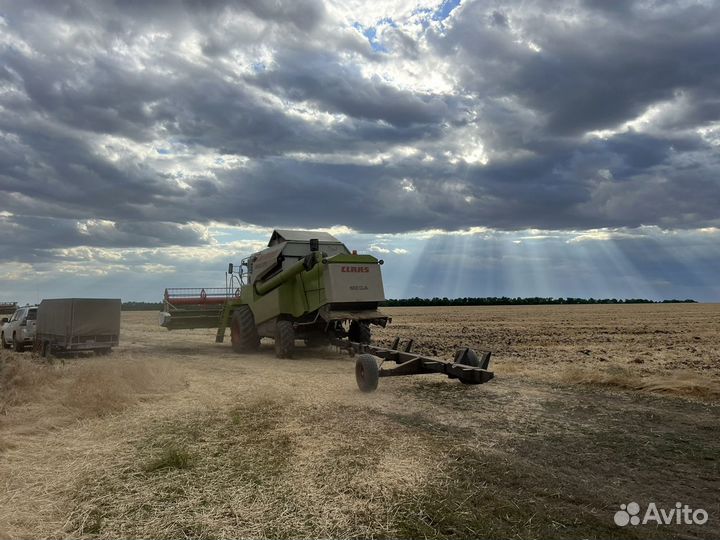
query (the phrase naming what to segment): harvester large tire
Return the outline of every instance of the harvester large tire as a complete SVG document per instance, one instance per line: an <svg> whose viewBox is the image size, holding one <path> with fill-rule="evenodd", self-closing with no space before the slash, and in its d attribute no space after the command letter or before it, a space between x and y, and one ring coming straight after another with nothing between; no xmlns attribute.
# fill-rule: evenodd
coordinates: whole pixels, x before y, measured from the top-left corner
<svg viewBox="0 0 720 540"><path fill-rule="evenodd" d="M357 357L355 367L357 384L360 390L365 393L373 392L377 389L379 378L379 368L375 357L370 354L362 354Z"/></svg>
<svg viewBox="0 0 720 540"><path fill-rule="evenodd" d="M6 343L4 334L3 334L1 335L0 336L0 340L2 343L2 348L5 349L9 349L11 348L11 344Z"/></svg>
<svg viewBox="0 0 720 540"><path fill-rule="evenodd" d="M292 322L284 320L278 320L276 323L276 329L274 338L276 355L277 358L292 358L294 349L295 333Z"/></svg>
<svg viewBox="0 0 720 540"><path fill-rule="evenodd" d="M237 353L242 353L251 352L257 350L260 344L260 338L255 323L253 314L248 306L243 305L234 310L231 322L231 340L233 351Z"/></svg>
<svg viewBox="0 0 720 540"><path fill-rule="evenodd" d="M358 321L352 321L348 332L348 336L351 341L360 343L369 344L371 340L371 331L370 326L366 323Z"/></svg>

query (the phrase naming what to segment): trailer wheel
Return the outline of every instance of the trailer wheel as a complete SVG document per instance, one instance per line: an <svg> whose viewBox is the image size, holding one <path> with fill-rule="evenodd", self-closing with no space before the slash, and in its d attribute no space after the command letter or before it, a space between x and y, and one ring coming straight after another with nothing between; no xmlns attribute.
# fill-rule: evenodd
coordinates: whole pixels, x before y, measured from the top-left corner
<svg viewBox="0 0 720 540"><path fill-rule="evenodd" d="M379 368L375 356L368 354L362 354L357 357L355 367L357 384L360 390L365 393L373 392L377 389L379 378Z"/></svg>
<svg viewBox="0 0 720 540"><path fill-rule="evenodd" d="M21 343L17 341L17 338L15 334L13 334L13 346L15 351L18 352L23 352L24 350L24 344Z"/></svg>
<svg viewBox="0 0 720 540"><path fill-rule="evenodd" d="M284 320L279 320L276 322L275 341L276 358L292 358L294 348L295 334L294 328L292 322Z"/></svg>
<svg viewBox="0 0 720 540"><path fill-rule="evenodd" d="M49 359L51 356L51 346L50 342L46 340L42 342L41 347L41 356L46 359Z"/></svg>
<svg viewBox="0 0 720 540"><path fill-rule="evenodd" d="M248 306L243 305L234 310L231 322L231 340L233 351L237 353L251 352L257 350L260 344L260 340L255 323L253 314Z"/></svg>
<svg viewBox="0 0 720 540"><path fill-rule="evenodd" d="M0 340L2 343L2 348L5 349L10 349L12 345L7 343L6 344L4 332L3 334L0 335Z"/></svg>
<svg viewBox="0 0 720 540"><path fill-rule="evenodd" d="M358 321L352 321L348 332L348 336L351 341L361 343L369 344L371 340L371 331L370 326L366 323Z"/></svg>

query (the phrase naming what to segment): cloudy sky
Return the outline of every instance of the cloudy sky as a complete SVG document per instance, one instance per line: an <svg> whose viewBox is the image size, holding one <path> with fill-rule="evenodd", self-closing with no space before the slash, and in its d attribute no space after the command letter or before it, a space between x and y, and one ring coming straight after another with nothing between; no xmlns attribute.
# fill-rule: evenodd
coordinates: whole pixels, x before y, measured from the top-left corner
<svg viewBox="0 0 720 540"><path fill-rule="evenodd" d="M130 300L159 300L165 286L222 286L225 266L264 246L272 227L322 228L334 232L351 247L383 257L387 296L579 296L720 299L720 2L653 1L291 0L61 2L0 0L0 300L32 301L53 296L108 295Z"/></svg>

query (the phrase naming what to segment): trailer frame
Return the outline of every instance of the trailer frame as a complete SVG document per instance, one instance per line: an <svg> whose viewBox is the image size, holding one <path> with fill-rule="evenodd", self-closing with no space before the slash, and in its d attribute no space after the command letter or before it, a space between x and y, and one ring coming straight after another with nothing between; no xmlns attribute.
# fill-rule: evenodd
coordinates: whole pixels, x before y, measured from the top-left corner
<svg viewBox="0 0 720 540"><path fill-rule="evenodd" d="M338 339L332 340L331 344L349 353L351 357L359 355L356 361L356 380L361 391L370 392L376 389L379 378L401 376L429 374L443 374L452 379L458 379L462 384L474 385L486 383L494 378L494 373L488 369L492 353L484 350L480 356L471 348L465 347L458 349L452 362L411 352L415 341L411 339L402 344L400 338L396 337L390 347L385 347ZM384 367L385 362L396 362L396 367ZM376 370L372 366L372 362L376 363ZM378 365L376 359L381 360Z"/></svg>

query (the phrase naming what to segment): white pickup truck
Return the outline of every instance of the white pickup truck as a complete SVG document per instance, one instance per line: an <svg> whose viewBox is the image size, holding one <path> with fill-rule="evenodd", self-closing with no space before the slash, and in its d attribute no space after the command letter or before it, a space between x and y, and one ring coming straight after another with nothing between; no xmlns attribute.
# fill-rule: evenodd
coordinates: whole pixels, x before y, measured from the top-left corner
<svg viewBox="0 0 720 540"><path fill-rule="evenodd" d="M37 306L26 306L17 309L7 322L4 322L0 331L0 341L5 349L13 347L18 352L22 352L27 347L31 347L34 343L36 331Z"/></svg>

